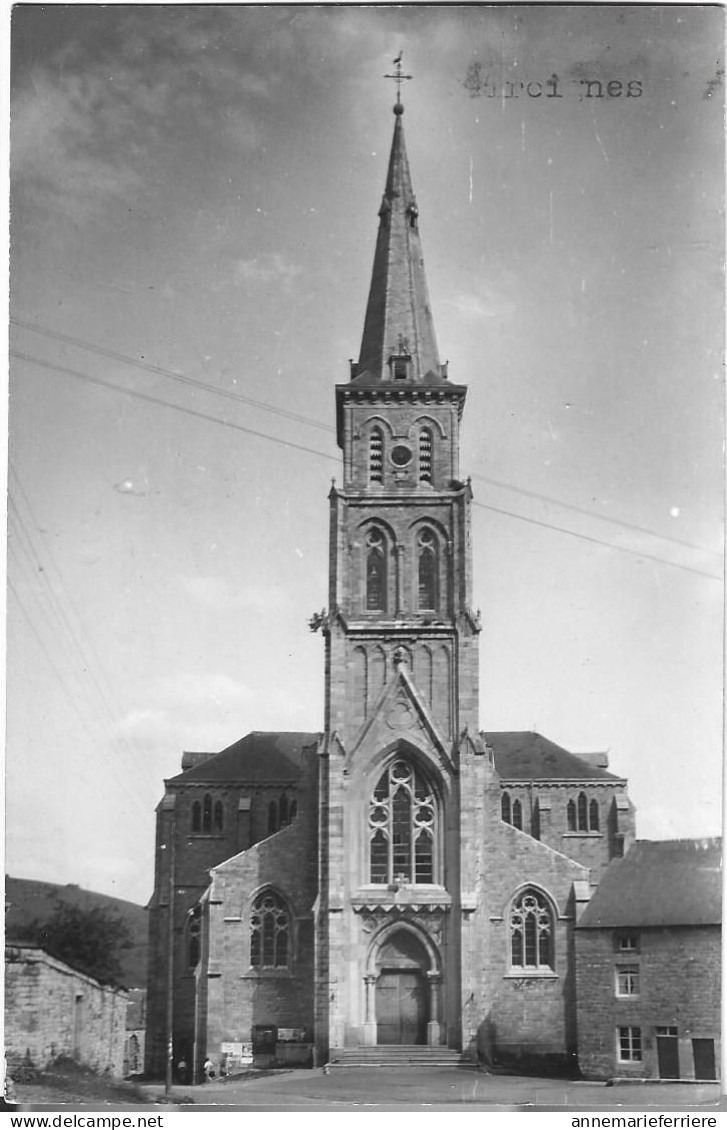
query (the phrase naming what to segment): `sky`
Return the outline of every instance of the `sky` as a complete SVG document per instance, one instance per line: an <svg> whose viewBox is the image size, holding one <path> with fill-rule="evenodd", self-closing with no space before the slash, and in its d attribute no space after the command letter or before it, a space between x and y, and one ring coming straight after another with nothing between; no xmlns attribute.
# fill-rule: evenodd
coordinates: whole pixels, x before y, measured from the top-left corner
<svg viewBox="0 0 727 1130"><path fill-rule="evenodd" d="M323 645L307 622L326 602L328 490L341 469L334 431L334 388L358 354L393 122L392 59L404 51L404 122L440 353L454 382L470 386L462 431L461 472L472 476L476 607L482 608L480 724L485 731L534 729L571 751L609 750L611 771L628 778L641 839L715 835L721 828L723 457L722 11L718 7L534 6L19 6L12 16L11 221L6 871L14 876L71 883L144 903L152 892L155 807L184 750L217 751L251 730L320 730L323 717Z"/></svg>

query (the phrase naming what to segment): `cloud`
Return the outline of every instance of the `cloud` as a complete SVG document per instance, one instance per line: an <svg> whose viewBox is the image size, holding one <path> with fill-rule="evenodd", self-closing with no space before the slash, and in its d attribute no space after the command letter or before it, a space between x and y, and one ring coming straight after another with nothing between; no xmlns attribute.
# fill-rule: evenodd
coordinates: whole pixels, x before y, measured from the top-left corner
<svg viewBox="0 0 727 1130"><path fill-rule="evenodd" d="M460 293L449 299L445 299L444 305L454 310L461 319L467 322L475 322L485 318L495 318L502 319L507 318L514 312L515 304L503 295L492 291L483 289L478 292Z"/></svg>
<svg viewBox="0 0 727 1130"><path fill-rule="evenodd" d="M249 283L265 284L272 283L288 291L291 290L294 280L301 274L302 268L295 264L289 262L280 254L276 252L263 254L251 259L238 259L233 265L233 278L236 285L243 286Z"/></svg>

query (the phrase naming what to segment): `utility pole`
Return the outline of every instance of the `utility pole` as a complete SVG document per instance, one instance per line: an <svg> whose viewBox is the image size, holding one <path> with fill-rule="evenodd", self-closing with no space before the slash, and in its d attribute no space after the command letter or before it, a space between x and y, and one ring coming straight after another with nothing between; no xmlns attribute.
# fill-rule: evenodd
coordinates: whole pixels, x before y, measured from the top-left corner
<svg viewBox="0 0 727 1130"><path fill-rule="evenodd" d="M170 1096L172 1086L174 1053L173 1040L174 994L174 915L175 893L175 813L172 809L167 835L168 861L168 924L167 947L166 1021L167 1050L165 1084L165 1095Z"/></svg>

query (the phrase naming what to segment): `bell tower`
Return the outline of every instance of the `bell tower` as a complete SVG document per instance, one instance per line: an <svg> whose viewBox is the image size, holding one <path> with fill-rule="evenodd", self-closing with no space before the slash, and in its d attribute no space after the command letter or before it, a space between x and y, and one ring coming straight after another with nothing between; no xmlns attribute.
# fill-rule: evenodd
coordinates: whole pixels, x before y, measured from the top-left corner
<svg viewBox="0 0 727 1130"><path fill-rule="evenodd" d="M462 882L461 760L484 752L478 728L478 615L473 610L469 483L460 481L458 438L467 388L451 382L439 356L423 262L419 211L412 186L403 130L404 108L397 93L394 128L359 359L350 363L350 380L336 387L337 436L343 459L342 483L330 489L329 611L321 620L326 643L325 736L321 759L320 798L321 851L318 920L318 1031L327 1030L330 1048L386 1042L447 1043L461 1013L458 907ZM381 981L399 969L413 979L410 996L422 998L415 1017L391 1017L391 999L402 987Z"/></svg>

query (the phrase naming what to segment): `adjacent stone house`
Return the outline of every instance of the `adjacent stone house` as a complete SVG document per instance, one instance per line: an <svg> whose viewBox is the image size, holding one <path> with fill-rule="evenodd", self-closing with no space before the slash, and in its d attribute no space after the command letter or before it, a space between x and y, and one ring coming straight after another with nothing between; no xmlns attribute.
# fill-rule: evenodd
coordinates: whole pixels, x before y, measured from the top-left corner
<svg viewBox="0 0 727 1130"><path fill-rule="evenodd" d="M108 1071L120 1077L123 1073L128 999L124 991L102 984L50 955L36 944L7 944L5 954L5 1045L9 1071L28 1062L41 1070L59 1056L67 1056L98 1071Z"/></svg>
<svg viewBox="0 0 727 1130"><path fill-rule="evenodd" d="M575 957L579 1063L583 1075L595 1078L615 1077L717 1079L720 1059L721 917L721 839L660 841L637 841L624 858L611 863L578 922L575 933Z"/></svg>

